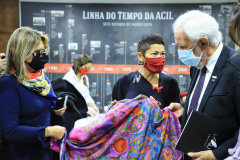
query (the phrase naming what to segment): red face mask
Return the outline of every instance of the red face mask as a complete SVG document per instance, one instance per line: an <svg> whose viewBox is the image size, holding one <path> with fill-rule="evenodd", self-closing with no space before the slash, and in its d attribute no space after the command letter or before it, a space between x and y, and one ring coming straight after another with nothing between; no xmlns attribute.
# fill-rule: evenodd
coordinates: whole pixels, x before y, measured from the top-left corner
<svg viewBox="0 0 240 160"><path fill-rule="evenodd" d="M85 75L90 71L82 67L79 71L79 72L81 75Z"/></svg>
<svg viewBox="0 0 240 160"><path fill-rule="evenodd" d="M165 59L167 58L163 57L159 57L157 58L145 58L145 60L144 67L150 72L154 73L158 73L162 72L163 69L165 64Z"/></svg>

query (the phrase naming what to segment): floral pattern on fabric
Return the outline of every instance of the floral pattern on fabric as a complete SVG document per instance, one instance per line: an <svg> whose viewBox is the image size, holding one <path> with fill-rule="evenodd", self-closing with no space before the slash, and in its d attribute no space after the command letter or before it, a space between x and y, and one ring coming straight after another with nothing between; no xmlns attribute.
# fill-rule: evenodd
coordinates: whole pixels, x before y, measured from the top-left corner
<svg viewBox="0 0 240 160"><path fill-rule="evenodd" d="M140 95L133 99L127 99L119 101L106 113L100 115L88 125L73 129L66 140L64 140L62 146L60 155L63 160L91 160L95 159L100 160L168 160L179 160L182 156L181 152L174 149L181 132L180 124L176 116L172 112L167 109L160 110L157 102L142 95ZM52 149L60 150L52 139L51 144Z"/></svg>

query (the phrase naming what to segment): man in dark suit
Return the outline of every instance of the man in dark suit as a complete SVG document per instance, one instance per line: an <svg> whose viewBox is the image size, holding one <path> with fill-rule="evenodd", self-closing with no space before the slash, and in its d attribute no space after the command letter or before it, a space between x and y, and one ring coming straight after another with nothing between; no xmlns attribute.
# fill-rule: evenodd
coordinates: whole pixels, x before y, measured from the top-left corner
<svg viewBox="0 0 240 160"><path fill-rule="evenodd" d="M219 119L221 121L230 125L234 128L234 133L231 133L236 136L228 139L223 143L213 150L209 150L189 153L184 155L184 159L209 160L217 159L222 160L228 156L228 149L235 146L237 140L240 118L240 55L235 55L236 51L230 48L221 42L222 38L221 32L219 30L219 26L215 19L209 15L200 11L192 10L194 11L189 11L178 17L178 19L174 22L173 27L175 42L178 47L178 54L181 61L186 65L191 66L191 81L186 101L185 103L172 103L167 107L175 113L178 117L182 117L182 128L183 128L192 110L198 111Z"/></svg>

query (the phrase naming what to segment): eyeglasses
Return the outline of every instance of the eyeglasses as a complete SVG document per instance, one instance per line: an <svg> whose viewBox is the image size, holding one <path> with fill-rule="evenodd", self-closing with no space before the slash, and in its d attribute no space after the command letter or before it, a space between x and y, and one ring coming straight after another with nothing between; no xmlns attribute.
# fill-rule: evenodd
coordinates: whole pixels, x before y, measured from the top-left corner
<svg viewBox="0 0 240 160"><path fill-rule="evenodd" d="M41 53L46 53L47 49L45 46L44 49L35 50L33 54L35 56L36 56Z"/></svg>
<svg viewBox="0 0 240 160"><path fill-rule="evenodd" d="M39 59L46 57L47 54L46 53L47 48L43 48L45 49L35 50L34 53L32 54L34 57L41 58Z"/></svg>

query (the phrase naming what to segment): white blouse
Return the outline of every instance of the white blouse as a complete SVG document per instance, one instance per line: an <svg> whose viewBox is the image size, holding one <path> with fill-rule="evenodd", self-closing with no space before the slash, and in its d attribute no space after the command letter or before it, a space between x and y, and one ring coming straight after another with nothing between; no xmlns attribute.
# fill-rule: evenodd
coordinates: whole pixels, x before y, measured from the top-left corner
<svg viewBox="0 0 240 160"><path fill-rule="evenodd" d="M62 78L65 80L66 80L74 86L84 98L87 104L91 103L95 103L90 94L89 91L88 87L84 84L84 80L82 79L86 78L87 85L89 86L89 81L87 76L85 75L81 76L81 80L78 79L73 69L71 68L67 74Z"/></svg>

